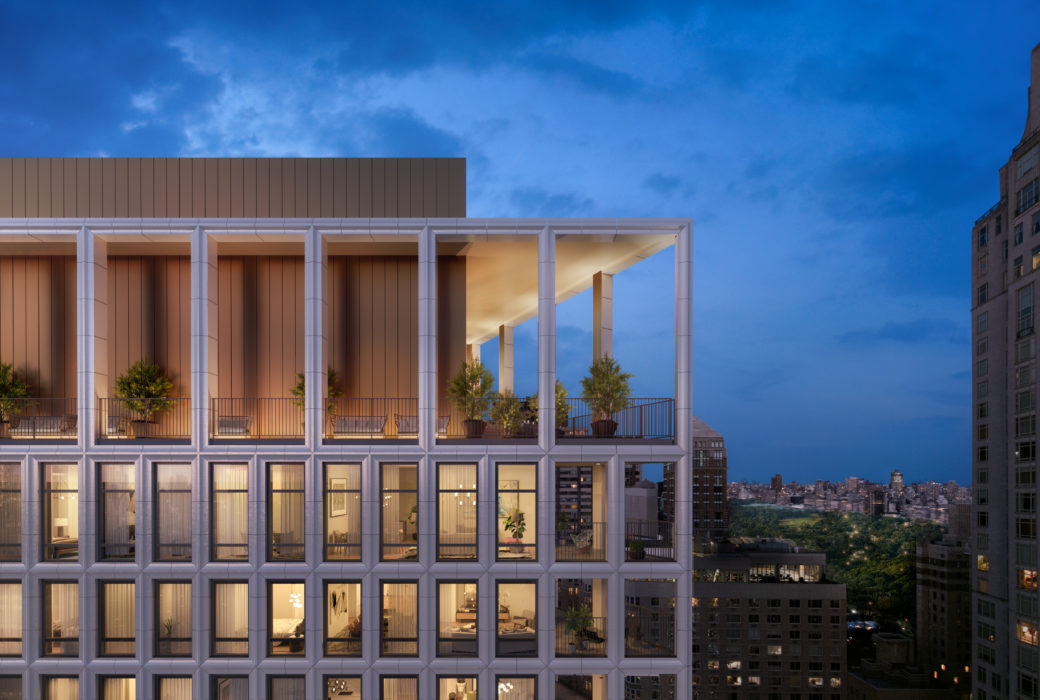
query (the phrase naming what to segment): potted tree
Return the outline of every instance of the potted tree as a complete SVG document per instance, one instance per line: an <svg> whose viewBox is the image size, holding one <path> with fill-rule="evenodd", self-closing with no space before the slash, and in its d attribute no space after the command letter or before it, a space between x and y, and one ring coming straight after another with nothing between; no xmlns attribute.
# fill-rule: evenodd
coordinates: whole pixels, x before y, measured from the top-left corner
<svg viewBox="0 0 1040 700"><path fill-rule="evenodd" d="M483 434L485 426L484 417L487 413L494 395L493 385L494 378L490 371L477 359L470 362L464 361L459 371L450 381L447 392L455 405L464 414L465 437L470 438L480 438Z"/></svg>
<svg viewBox="0 0 1040 700"><path fill-rule="evenodd" d="M570 409L570 405L567 400L568 394L566 389L561 381L558 378L555 382L555 426L557 438L564 435L569 423ZM538 397L537 393L528 398L528 403L532 415L532 419L536 424L538 416Z"/></svg>
<svg viewBox="0 0 1040 700"><path fill-rule="evenodd" d="M501 427L505 435L513 437L526 436L525 430L530 426L531 411L528 407L530 399L526 402L517 397L512 391L507 389L496 397L491 409L491 419Z"/></svg>
<svg viewBox="0 0 1040 700"><path fill-rule="evenodd" d="M634 539L629 541L628 546L628 560L643 560L645 557L645 546L642 541Z"/></svg>
<svg viewBox="0 0 1040 700"><path fill-rule="evenodd" d="M524 513L516 507L507 514L503 523L503 529L512 535L510 542L511 550L515 553L523 553L524 549L523 540L527 525L524 519Z"/></svg>
<svg viewBox="0 0 1040 700"><path fill-rule="evenodd" d="M131 430L134 437L147 437L150 432L149 426L153 423L155 414L168 410L174 405L169 396L173 388L173 382L159 365L145 360L139 360L116 379L116 393L120 403L134 416L140 416L131 420Z"/></svg>
<svg viewBox="0 0 1040 700"><path fill-rule="evenodd" d="M330 414L335 414L335 400L343 395L343 392L339 385L338 377L336 372L330 365L327 369L327 397L326 412ZM305 411L305 376L303 372L296 373L296 382L290 389L290 393L293 398L290 402L302 411Z"/></svg>
<svg viewBox="0 0 1040 700"><path fill-rule="evenodd" d="M569 607L565 613L565 629L574 635L574 638L579 640L582 649L588 649L588 631L592 628L593 620L591 610L588 604L582 603L581 605ZM574 640L568 643L569 653L574 655L576 646Z"/></svg>
<svg viewBox="0 0 1040 700"><path fill-rule="evenodd" d="M633 375L622 371L616 360L609 356L604 356L594 361L590 367L588 376L582 378L582 398L588 403L592 418L591 428L593 437L612 437L617 429L617 423L613 419L614 415L628 406L631 391L629 381Z"/></svg>
<svg viewBox="0 0 1040 700"><path fill-rule="evenodd" d="M0 362L0 437L6 436L8 423L14 413L18 412L20 401L29 395L30 389L29 384L14 373L12 364Z"/></svg>

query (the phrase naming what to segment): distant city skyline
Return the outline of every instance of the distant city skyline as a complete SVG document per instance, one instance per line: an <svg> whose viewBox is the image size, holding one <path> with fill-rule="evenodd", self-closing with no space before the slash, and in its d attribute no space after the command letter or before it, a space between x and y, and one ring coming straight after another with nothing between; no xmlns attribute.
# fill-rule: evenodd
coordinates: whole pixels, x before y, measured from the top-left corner
<svg viewBox="0 0 1040 700"><path fill-rule="evenodd" d="M961 252L972 221L998 199L996 174L1021 130L1029 51L1036 42L1040 7L1024 0L961 6L887 1L868 5L837 3L642 3L557 5L545 12L495 5L473 12L462 6L265 5L259 22L255 7L188 4L120 7L7 4L0 11L0 53L12 67L0 80L0 156L91 155L466 156L470 216L691 216L694 222L695 412L727 436L732 474L757 479L781 470L807 480L831 476L837 463L873 479L898 466L913 480L949 475L967 481L970 471L968 266ZM669 351L671 254L665 251L617 278L615 354L635 376L636 394L657 395L671 383L672 364L650 359ZM560 348L589 342L591 303L586 293L560 306ZM515 331L518 390L531 391L534 335L523 325ZM572 396L588 364L569 360L558 368Z"/></svg>

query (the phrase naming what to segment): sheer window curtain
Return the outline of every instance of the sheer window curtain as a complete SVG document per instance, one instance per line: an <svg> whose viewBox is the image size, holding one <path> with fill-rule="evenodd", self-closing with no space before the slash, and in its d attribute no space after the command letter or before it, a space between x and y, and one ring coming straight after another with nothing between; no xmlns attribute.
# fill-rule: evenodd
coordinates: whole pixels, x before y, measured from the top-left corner
<svg viewBox="0 0 1040 700"><path fill-rule="evenodd" d="M383 700L418 700L417 687L418 683L417 679L413 677L407 678L383 678Z"/></svg>
<svg viewBox="0 0 1040 700"><path fill-rule="evenodd" d="M103 680L102 689L101 700L136 700L136 682L134 678L107 678Z"/></svg>
<svg viewBox="0 0 1040 700"><path fill-rule="evenodd" d="M44 636L61 637L62 645L69 644L68 652L77 647L70 646L78 643L79 631L79 606L78 583L49 583L47 587L45 601L47 608L49 629L44 629Z"/></svg>
<svg viewBox="0 0 1040 700"><path fill-rule="evenodd" d="M191 557L191 470L190 465L182 464L159 464L157 468L157 523L158 551L160 559Z"/></svg>
<svg viewBox="0 0 1040 700"><path fill-rule="evenodd" d="M248 583L222 583L215 585L214 594L215 634L216 638L233 639L240 639L240 642L223 642L220 646L225 647L220 653L244 654L248 653Z"/></svg>
<svg viewBox="0 0 1040 700"><path fill-rule="evenodd" d="M21 548L21 464L0 464L0 560L20 560Z"/></svg>
<svg viewBox="0 0 1040 700"><path fill-rule="evenodd" d="M104 609L103 632L104 642L102 652L112 654L133 654L135 649L135 584L131 582L124 583L104 583Z"/></svg>
<svg viewBox="0 0 1040 700"><path fill-rule="evenodd" d="M160 647L165 638L170 649L159 648L161 652L169 654L190 654L192 634L192 607L191 582L164 583L158 584L158 614L155 623L159 632Z"/></svg>
<svg viewBox="0 0 1040 700"><path fill-rule="evenodd" d="M158 700L192 700L192 678L164 678L159 681L159 695Z"/></svg>
<svg viewBox="0 0 1040 700"><path fill-rule="evenodd" d="M438 465L439 529L440 556L469 556L476 557L476 469L474 465ZM455 547L449 545L461 545Z"/></svg>
<svg viewBox="0 0 1040 700"><path fill-rule="evenodd" d="M215 546L214 551L218 559L229 559L247 558L248 554L248 469L246 464L234 464L228 465L214 464L213 469L213 535Z"/></svg>
<svg viewBox="0 0 1040 700"><path fill-rule="evenodd" d="M498 700L533 700L535 696L537 680L530 678L499 678L497 682L497 696Z"/></svg>
<svg viewBox="0 0 1040 700"><path fill-rule="evenodd" d="M103 535L102 558L132 558L134 554L135 517L134 464L103 464L101 468L103 496Z"/></svg>
<svg viewBox="0 0 1040 700"><path fill-rule="evenodd" d="M79 680L75 677L54 677L43 680L44 696L45 700L79 700Z"/></svg>
<svg viewBox="0 0 1040 700"><path fill-rule="evenodd" d="M404 641L391 642L386 645L388 653L415 653L417 644L411 640L417 640L417 585L413 583L383 583L383 612L385 619L385 638Z"/></svg>
<svg viewBox="0 0 1040 700"><path fill-rule="evenodd" d="M217 678L214 685L215 696L215 700L251 700L249 697L249 684L247 678L242 678L237 677L233 678Z"/></svg>
<svg viewBox="0 0 1040 700"><path fill-rule="evenodd" d="M9 656L13 655L20 656L22 652L22 584L13 582L0 582L0 655Z"/></svg>
<svg viewBox="0 0 1040 700"><path fill-rule="evenodd" d="M304 558L305 501L304 496L304 465L299 464L270 465L271 511L271 535L273 539L272 546L281 550L279 558Z"/></svg>
<svg viewBox="0 0 1040 700"><path fill-rule="evenodd" d="M285 677L283 678L272 678L270 681L270 696L279 700L306 700L305 695L305 677Z"/></svg>

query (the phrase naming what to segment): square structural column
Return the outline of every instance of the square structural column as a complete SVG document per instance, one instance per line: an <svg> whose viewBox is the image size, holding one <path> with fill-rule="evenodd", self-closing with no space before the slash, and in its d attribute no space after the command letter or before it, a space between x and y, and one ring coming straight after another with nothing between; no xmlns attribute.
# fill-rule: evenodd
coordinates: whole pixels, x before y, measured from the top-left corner
<svg viewBox="0 0 1040 700"><path fill-rule="evenodd" d="M556 318L556 263L555 234L547 225L540 231L538 239L538 315L537 322L538 344L538 419L539 447L547 452L555 445Z"/></svg>
<svg viewBox="0 0 1040 700"><path fill-rule="evenodd" d="M420 449L428 451L436 444L437 400L437 255L435 233L426 225L420 232L418 246L418 369L419 376L418 391L418 436Z"/></svg>
<svg viewBox="0 0 1040 700"><path fill-rule="evenodd" d="M327 330L326 332L328 262L326 246L323 235L313 225L308 229L305 239L305 300L304 304L305 330L304 355L305 359L305 443L313 449L321 445L327 420L325 413L328 390L328 379L326 362Z"/></svg>
<svg viewBox="0 0 1040 700"><path fill-rule="evenodd" d="M605 356L613 356L613 275L601 271L593 274L593 361Z"/></svg>
<svg viewBox="0 0 1040 700"><path fill-rule="evenodd" d="M78 342L77 383L78 437L80 446L84 448L93 442L97 433L96 401L98 397L107 398L109 382L108 371L108 319L107 242L95 236L88 227L81 227L77 237L77 328Z"/></svg>
<svg viewBox="0 0 1040 700"><path fill-rule="evenodd" d="M509 391L514 391L514 327L509 325L499 325L499 375L498 380L500 392Z"/></svg>
<svg viewBox="0 0 1040 700"><path fill-rule="evenodd" d="M210 417L210 397L215 395L217 387L216 363L218 355L218 321L217 298L218 290L217 245L215 240L211 239L203 228L196 226L191 235L191 377L192 444L198 447L205 446L209 439Z"/></svg>

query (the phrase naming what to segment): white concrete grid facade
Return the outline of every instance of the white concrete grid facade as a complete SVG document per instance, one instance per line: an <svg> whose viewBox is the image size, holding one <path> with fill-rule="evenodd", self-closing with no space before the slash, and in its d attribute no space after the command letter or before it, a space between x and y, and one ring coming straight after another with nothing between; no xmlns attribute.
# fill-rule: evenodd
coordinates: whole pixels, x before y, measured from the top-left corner
<svg viewBox="0 0 1040 700"><path fill-rule="evenodd" d="M22 562L0 562L0 581L23 583L23 657L0 659L0 675L22 675L24 698L38 697L44 676L78 676L81 697L94 697L103 676L135 676L138 697L152 697L158 676L191 676L194 698L209 698L212 677L249 675L249 698L267 697L269 676L306 676L307 697L323 697L325 676L361 676L363 699L381 698L381 676L418 676L418 698L433 697L437 676L476 676L479 698L496 698L496 676L537 676L538 699L551 698L556 675L605 674L607 698L624 698L624 676L675 674L679 698L691 688L691 580L692 256L690 220L357 219L233 220L3 220L0 238L41 244L76 241L78 438L68 444L7 444L0 440L0 462L21 464L22 506ZM558 234L604 236L642 233L675 234L675 443L608 442L556 444L554 409L556 339L555 242ZM537 444L456 444L437 440L437 241L439 234L487 239L520 233L538 237L538 364L539 424ZM416 242L418 253L418 405L419 433L415 444L324 443L322 431L329 241L378 239ZM210 441L210 399L216 387L216 247L221 241L304 243L306 419L303 445L250 442L215 444ZM111 240L189 241L191 254L191 444L123 444L97 441L97 395L106 382L106 327L96 289L103 283L105 245ZM607 557L603 562L556 562L554 552L555 464L606 463ZM676 465L675 561L625 561L624 473L626 462L671 462ZM554 653L556 580L566 578L605 578L608 592L607 655L603 658L557 658ZM537 560L528 562L496 561L496 464L525 463L538 465ZM436 561L436 466L441 463L477 465L478 560ZM675 582L675 657L625 658L625 580L672 578ZM360 463L362 468L362 560L357 562L324 561L323 464ZM379 466L385 463L418 464L418 561L380 561ZM213 462L248 464L248 562L210 561L210 466ZM305 562L267 562L267 468L274 463L305 464ZM153 561L155 464L191 464L191 562ZM135 465L136 555L132 562L99 561L98 468L115 462ZM76 463L79 476L79 558L75 563L42 560L42 465ZM496 582L537 581L537 658L495 658ZM478 581L478 657L437 658L437 580ZM211 659L211 584L223 580L249 581L249 657ZM362 656L354 658L323 657L324 581L362 582ZM402 658L380 656L380 580L418 581L418 657ZM155 658L154 582L172 580L192 581L192 658ZM42 657L41 585L49 580L79 583L80 654L74 658ZM136 655L131 658L99 657L98 585L105 580L136 583ZM268 657L267 582L305 582L305 656Z"/></svg>

